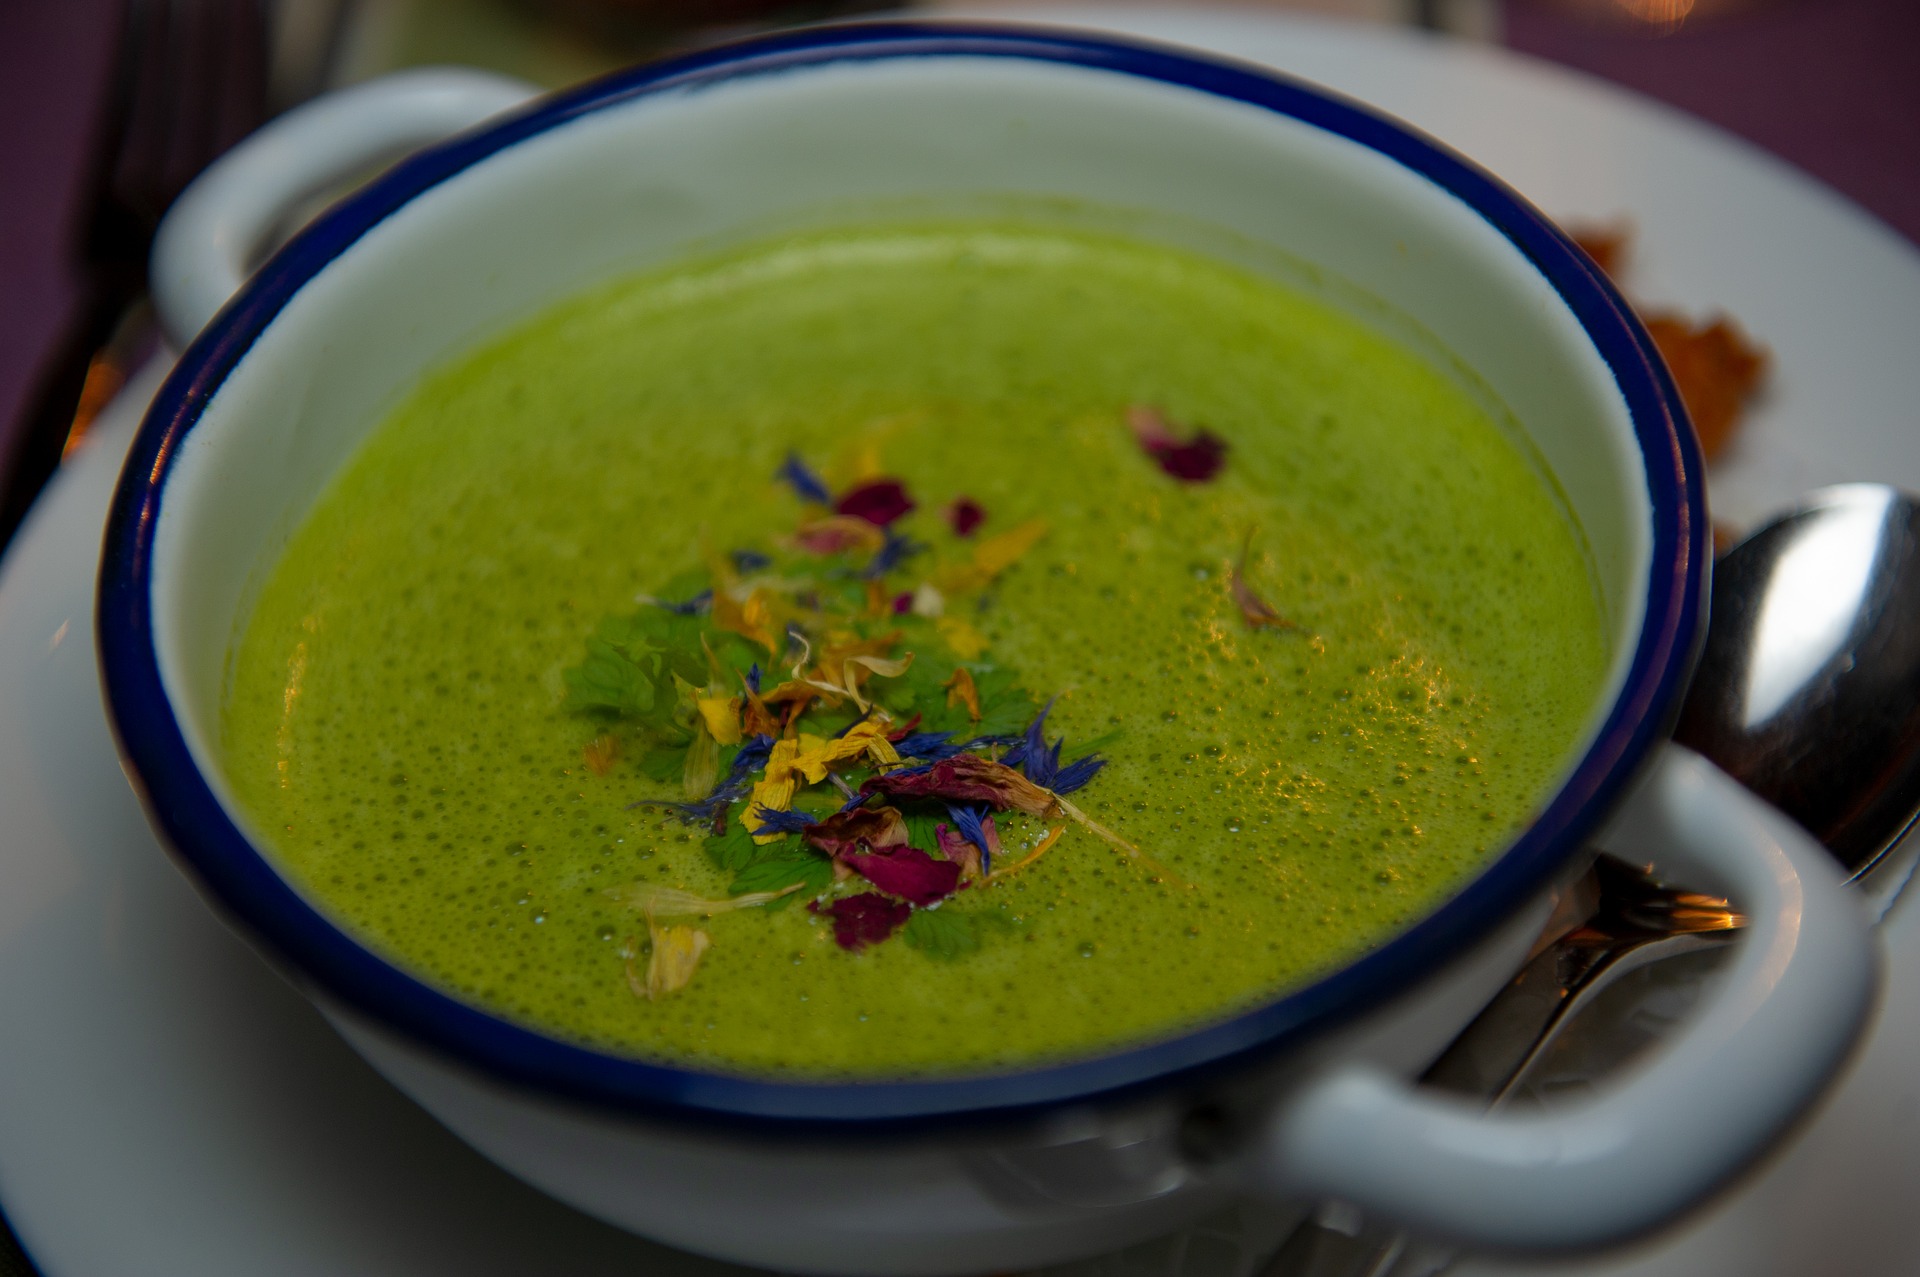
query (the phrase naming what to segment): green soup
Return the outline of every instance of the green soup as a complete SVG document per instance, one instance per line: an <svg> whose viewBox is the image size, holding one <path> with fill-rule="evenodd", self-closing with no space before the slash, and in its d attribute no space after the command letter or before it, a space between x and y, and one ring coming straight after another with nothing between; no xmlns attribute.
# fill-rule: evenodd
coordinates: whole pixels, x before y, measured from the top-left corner
<svg viewBox="0 0 1920 1277"><path fill-rule="evenodd" d="M1233 1015L1372 948L1455 892L1525 821L1561 769L1600 691L1608 652L1584 543L1529 458L1454 379L1347 314L1256 274L1159 245L1016 223L864 228L773 242L618 283L571 301L428 377L375 432L319 501L265 584L234 656L222 743L232 784L290 876L320 907L402 966L485 1009L610 1052L758 1075L873 1077L983 1071L1109 1050ZM842 684L842 654L863 639L875 655L838 698L817 688L787 735L827 743L943 728L991 768L1050 699L1044 737L1107 762L1064 806L994 812L1000 854L930 908L912 909L795 834L761 844L742 827L755 796L684 815L669 806L724 783L756 713L747 685ZM894 479L916 508L887 527L820 509L777 473L793 455L836 497ZM893 766L876 746L797 786L791 805L818 820ZM899 799L919 870L957 860L958 821L940 803ZM908 920L862 948L842 947L843 902L862 894ZM1202 428L1225 445L1216 474L1181 478L1164 462ZM1149 406L1172 442L1148 448L1134 429ZM690 910L661 889L750 907Z"/></svg>

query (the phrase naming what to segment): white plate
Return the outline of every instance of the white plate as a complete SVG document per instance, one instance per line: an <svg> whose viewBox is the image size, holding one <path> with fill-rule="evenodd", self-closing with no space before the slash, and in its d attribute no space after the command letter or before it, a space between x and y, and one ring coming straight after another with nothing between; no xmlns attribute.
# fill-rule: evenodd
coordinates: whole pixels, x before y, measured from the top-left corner
<svg viewBox="0 0 1920 1277"><path fill-rule="evenodd" d="M133 384L40 504L0 573L0 1204L47 1277L278 1274L710 1273L734 1271L630 1238L555 1204L491 1168L372 1074L290 989L214 919L156 846L118 769L101 712L91 645L91 598L100 524L121 453L159 371ZM1058 14L1265 61L1383 106L1476 157L1554 214L1596 218L1628 213L1641 228L1633 284L1644 297L1701 311L1724 307L1774 350L1778 371L1770 399L1712 485L1718 514L1746 522L1811 485L1861 476L1920 486L1920 358L1920 254L1880 224L1795 171L1706 126L1613 89L1493 50L1391 31L1249 15L1069 10ZM1886 1274L1920 1271L1920 1224L1908 1199L1920 1172L1920 924L1911 905L1890 922L1887 1002L1871 1038L1832 1099L1781 1155L1699 1218L1634 1254L1569 1269L1471 1264L1473 1274ZM1214 1273L1235 1268L1259 1222L1252 1216L1083 1271Z"/></svg>

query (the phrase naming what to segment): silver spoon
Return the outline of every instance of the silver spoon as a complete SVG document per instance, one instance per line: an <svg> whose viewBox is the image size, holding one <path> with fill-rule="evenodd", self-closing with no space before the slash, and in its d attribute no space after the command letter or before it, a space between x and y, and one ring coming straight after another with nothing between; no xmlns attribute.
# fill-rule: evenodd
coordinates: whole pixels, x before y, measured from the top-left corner
<svg viewBox="0 0 1920 1277"><path fill-rule="evenodd" d="M1708 635L1676 728L1674 739L1698 751L1818 837L1882 916L1908 880L1920 837L1895 854L1920 812L1920 504L1895 488L1851 483L1818 491L1735 546L1715 565ZM1745 920L1724 901L1666 887L1643 870L1604 855L1562 901L1528 964L1431 1067L1422 1081L1499 1104L1520 1086L1568 1024L1622 976L1681 954L1717 947L1734 938ZM1441 1271L1452 1257L1357 1220L1308 1221L1258 1271L1264 1277L1406 1277Z"/></svg>
<svg viewBox="0 0 1920 1277"><path fill-rule="evenodd" d="M1920 812L1920 504L1885 484L1849 484L1820 490L1740 543L1715 566L1709 633L1674 738L1695 749L1815 835L1883 911L1906 877L1889 857Z"/></svg>

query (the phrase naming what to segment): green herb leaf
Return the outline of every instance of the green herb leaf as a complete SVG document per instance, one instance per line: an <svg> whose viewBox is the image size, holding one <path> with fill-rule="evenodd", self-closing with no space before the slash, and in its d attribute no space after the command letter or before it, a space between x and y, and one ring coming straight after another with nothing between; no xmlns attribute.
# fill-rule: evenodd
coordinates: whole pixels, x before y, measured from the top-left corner
<svg viewBox="0 0 1920 1277"><path fill-rule="evenodd" d="M751 834L736 818L737 810L730 815L727 833L708 837L703 844L704 851L716 868L723 872L738 873L765 856L778 853L786 841L762 845L755 842Z"/></svg>
<svg viewBox="0 0 1920 1277"><path fill-rule="evenodd" d="M937 909L915 909L902 931L903 938L909 947L919 950L935 960L954 961L973 953L981 947L982 940L973 915L954 908L945 907Z"/></svg>
<svg viewBox="0 0 1920 1277"><path fill-rule="evenodd" d="M815 896L831 884L833 873L831 860L796 844L790 839L782 844L773 844L761 850L774 852L755 860L737 872L731 885L731 892L736 895L762 891L779 891L795 883L804 884L801 890L770 904L766 908L782 907L794 898Z"/></svg>
<svg viewBox="0 0 1920 1277"><path fill-rule="evenodd" d="M586 640L588 655L581 665L564 670L563 677L567 691L567 709L640 717L653 710L657 701L655 676L661 663L658 654L645 646L622 647L596 635Z"/></svg>
<svg viewBox="0 0 1920 1277"><path fill-rule="evenodd" d="M972 729L977 735L1013 735L1024 731L1037 712L1037 702L1031 693L1017 684L1017 676L1014 671L998 667L979 666L971 667L981 704L982 718Z"/></svg>
<svg viewBox="0 0 1920 1277"><path fill-rule="evenodd" d="M641 759L640 768L643 775L656 782L665 783L677 782L683 776L687 749L685 745L667 745L652 749Z"/></svg>
<svg viewBox="0 0 1920 1277"><path fill-rule="evenodd" d="M934 828L941 822L941 817L931 810L921 807L903 810L903 816L907 828L909 844L930 853L936 853L940 850Z"/></svg>

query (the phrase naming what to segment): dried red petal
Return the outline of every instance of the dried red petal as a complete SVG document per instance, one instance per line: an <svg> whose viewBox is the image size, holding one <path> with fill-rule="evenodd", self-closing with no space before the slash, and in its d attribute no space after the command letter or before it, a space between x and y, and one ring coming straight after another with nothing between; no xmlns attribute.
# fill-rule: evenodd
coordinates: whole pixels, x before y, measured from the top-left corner
<svg viewBox="0 0 1920 1277"><path fill-rule="evenodd" d="M841 496L834 506L837 513L860 519L879 527L885 527L915 508L915 504L899 481L891 479L881 479L859 485Z"/></svg>
<svg viewBox="0 0 1920 1277"><path fill-rule="evenodd" d="M929 769L890 773L869 778L861 787L863 793L881 793L896 796L933 798L962 802L985 802L998 809L1013 808L1039 817L1058 813L1056 797L1007 765L964 753L938 762Z"/></svg>
<svg viewBox="0 0 1920 1277"><path fill-rule="evenodd" d="M976 530L986 517L984 509L970 497L961 496L947 506L944 513L955 534L963 538L968 537Z"/></svg>
<svg viewBox="0 0 1920 1277"><path fill-rule="evenodd" d="M909 905L872 892L837 899L823 908L817 900L808 904L809 911L831 918L836 942L844 949L854 951L885 941L906 922L912 911Z"/></svg>
<svg viewBox="0 0 1920 1277"><path fill-rule="evenodd" d="M923 907L938 903L956 890L961 876L962 866L954 861L934 859L929 853L908 844L860 853L843 855L841 860L880 890Z"/></svg>
<svg viewBox="0 0 1920 1277"><path fill-rule="evenodd" d="M944 823L938 823L935 828L935 838L942 853L951 861L960 865L963 878L978 878L982 875L981 850L967 838Z"/></svg>
<svg viewBox="0 0 1920 1277"><path fill-rule="evenodd" d="M1157 451L1153 454L1163 470L1175 478L1189 482L1202 482L1210 480L1217 474L1224 462L1226 448L1225 441L1202 429L1191 442Z"/></svg>
<svg viewBox="0 0 1920 1277"><path fill-rule="evenodd" d="M1157 410L1137 404L1127 410L1127 421L1141 446L1167 474L1186 482L1203 482L1213 479L1224 463L1227 445L1224 440L1202 428L1184 443L1176 437L1171 426Z"/></svg>
<svg viewBox="0 0 1920 1277"><path fill-rule="evenodd" d="M896 615L905 614L911 610L913 599L913 595L909 592L901 592L894 597L891 602L891 611Z"/></svg>
<svg viewBox="0 0 1920 1277"><path fill-rule="evenodd" d="M801 831L803 840L830 856L838 858L864 844L875 849L907 844L908 834L904 819L898 809L882 806L873 808L862 807L835 813Z"/></svg>
<svg viewBox="0 0 1920 1277"><path fill-rule="evenodd" d="M916 712L912 717L893 731L888 733L888 741L896 744L914 733L922 719L922 713Z"/></svg>

